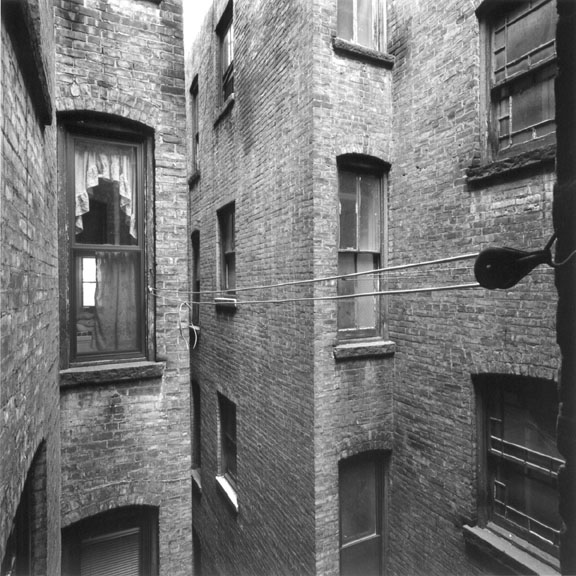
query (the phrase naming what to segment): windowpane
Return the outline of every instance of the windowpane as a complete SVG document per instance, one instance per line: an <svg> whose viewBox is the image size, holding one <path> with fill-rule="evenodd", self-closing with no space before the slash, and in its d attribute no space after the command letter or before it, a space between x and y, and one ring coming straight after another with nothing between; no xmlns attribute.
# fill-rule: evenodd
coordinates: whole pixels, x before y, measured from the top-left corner
<svg viewBox="0 0 576 576"><path fill-rule="evenodd" d="M338 0L337 26L338 32L338 36L346 40L353 40L353 24L354 4L354 0Z"/></svg>
<svg viewBox="0 0 576 576"><path fill-rule="evenodd" d="M355 329L355 305L354 298L340 300L338 304L338 327L341 329ZM355 272L355 253L340 253L338 261L338 275L350 274ZM347 295L355 293L356 282L354 278L342 278L338 280L338 295Z"/></svg>
<svg viewBox="0 0 576 576"><path fill-rule="evenodd" d="M221 255L221 289L226 290L234 290L236 286L235 246L235 215L234 206L232 205L223 209L218 213L218 217L220 229Z"/></svg>
<svg viewBox="0 0 576 576"><path fill-rule="evenodd" d="M357 328L374 328L376 324L376 308L377 296L365 296L356 298L356 316ZM356 284L356 293L369 293L378 290L378 278L372 274L357 277ZM357 255L357 272L363 272L370 271L375 269L375 254L363 254L361 253Z"/></svg>
<svg viewBox="0 0 576 576"><path fill-rule="evenodd" d="M135 155L132 147L81 142L77 142L75 152L74 196L75 200L75 242L86 244L138 245L137 201L134 175Z"/></svg>
<svg viewBox="0 0 576 576"><path fill-rule="evenodd" d="M554 7L552 2L549 2L537 10L529 12L524 16L513 22L509 25L508 30L507 44L508 62L515 60L526 55L532 50L545 43L553 39L555 34L555 26Z"/></svg>
<svg viewBox="0 0 576 576"><path fill-rule="evenodd" d="M227 476L231 480L235 482L237 478L237 447L236 424L236 405L223 396L219 396L221 444L221 473Z"/></svg>
<svg viewBox="0 0 576 576"><path fill-rule="evenodd" d="M372 21L373 23L372 14L372 0L357 0L357 42L365 46L373 47L373 30Z"/></svg>
<svg viewBox="0 0 576 576"><path fill-rule="evenodd" d="M76 351L78 356L117 352L134 352L140 348L139 295L140 257L139 252L96 252L90 257L77 256L75 262L79 280L76 313L75 317ZM82 294L89 289L84 284L81 274L83 261L94 261L95 283L93 290L93 304L82 301ZM92 283L87 284L92 290Z"/></svg>
<svg viewBox="0 0 576 576"><path fill-rule="evenodd" d="M340 479L341 535L343 545L376 533L377 523L376 469L374 460L356 460L353 465L343 467Z"/></svg>
<svg viewBox="0 0 576 576"><path fill-rule="evenodd" d="M517 131L554 118L554 82L552 77L542 82L532 86L516 94L512 98L512 117L513 131Z"/></svg>
<svg viewBox="0 0 576 576"><path fill-rule="evenodd" d="M359 230L359 250L380 252L380 181L376 176L363 175L360 179L360 207Z"/></svg>
<svg viewBox="0 0 576 576"><path fill-rule="evenodd" d="M357 238L357 176L349 172L340 172L339 179L340 217L339 233L340 231L339 249L356 249L358 245Z"/></svg>
<svg viewBox="0 0 576 576"><path fill-rule="evenodd" d="M340 576L372 576L380 574L380 570L381 538L377 537L341 549L341 563Z"/></svg>

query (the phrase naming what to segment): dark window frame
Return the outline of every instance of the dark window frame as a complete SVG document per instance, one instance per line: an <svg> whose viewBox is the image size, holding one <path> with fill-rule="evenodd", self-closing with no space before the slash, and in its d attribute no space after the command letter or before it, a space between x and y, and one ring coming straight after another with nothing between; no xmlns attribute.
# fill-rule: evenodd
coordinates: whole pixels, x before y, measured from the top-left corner
<svg viewBox="0 0 576 576"><path fill-rule="evenodd" d="M388 163L377 158L358 154L345 154L337 158L338 178L339 217L338 234L338 275L342 274L342 268L347 255L354 255L355 271L358 267L359 254L369 257L372 253L374 270L383 267L387 264L387 239L388 233L387 210L387 184L386 175L390 167ZM356 189L356 216L357 222L356 233L360 234L360 227L358 223L360 216L358 209L359 203L361 180L363 176L378 180L379 192L379 221L377 225L379 229L378 250L360 250L358 237L356 249L348 248L341 248L342 229L341 199L343 192L341 186L343 174L355 175ZM338 340L352 340L370 338L382 336L385 329L386 299L381 296L373 296L374 302L374 327L341 327L340 317L345 307L355 304L357 298L348 298L339 300L337 305L338 325ZM338 281L338 295L348 293L346 283L355 281L343 279ZM380 290L380 283L377 277L370 292L376 292ZM368 278L368 276L358 276L359 280ZM355 323L357 316L357 309L354 313Z"/></svg>
<svg viewBox="0 0 576 576"><path fill-rule="evenodd" d="M199 470L201 467L202 456L201 445L201 432L202 428L201 423L201 417L202 413L201 408L201 389L199 384L196 380L192 380L191 385L192 413L192 459L191 466L193 470Z"/></svg>
<svg viewBox="0 0 576 576"><path fill-rule="evenodd" d="M219 475L225 478L234 491L236 491L238 478L237 471L237 407L235 403L222 394L218 393L219 424L220 446Z"/></svg>
<svg viewBox="0 0 576 576"><path fill-rule="evenodd" d="M526 403L534 402L533 406L558 407L556 382L537 378L504 374L483 374L473 377L477 400L478 456L479 460L478 517L480 525L484 527L492 523L550 555L557 558L559 553L559 529L544 524L537 518L531 517L528 511L513 506L503 499L503 481L508 477L520 476L532 483L539 483L548 491L557 490L558 469L563 462L554 455L547 455L505 439L503 434L498 435L498 427L503 428L507 413L518 408L508 403L509 408L505 409L504 394L515 394ZM527 422L526 434L535 429ZM549 469L544 471L544 460L549 464ZM556 419L552 413L550 421L555 423Z"/></svg>
<svg viewBox="0 0 576 576"><path fill-rule="evenodd" d="M200 259L200 232L196 229L191 236L192 260L192 305L191 318L192 324L196 327L200 327L200 308L201 296L200 292L201 288Z"/></svg>
<svg viewBox="0 0 576 576"><path fill-rule="evenodd" d="M339 539L340 561L340 572L341 576L347 576L346 566L354 556L354 549L366 552L366 545L374 544L378 551L378 570L377 574L382 575L386 572L388 537L388 527L389 467L390 454L382 450L373 450L354 455L339 461L338 469L339 495ZM360 534L355 537L345 537L343 528L345 520L346 508L343 499L343 479L348 470L367 463L374 465L374 481L376 509L374 515L374 530L372 534Z"/></svg>
<svg viewBox="0 0 576 576"><path fill-rule="evenodd" d="M216 33L218 37L218 76L220 84L221 103L225 102L234 95L234 30L233 7L233 3L231 0L226 7L216 28Z"/></svg>
<svg viewBox="0 0 576 576"><path fill-rule="evenodd" d="M81 520L67 527L62 530L62 576L72 576L80 573L82 541L92 538L103 537L127 530L138 529L140 554L140 576L159 576L159 512L157 507L149 506L125 506L127 507L116 508Z"/></svg>
<svg viewBox="0 0 576 576"><path fill-rule="evenodd" d="M235 204L233 201L217 211L218 219L220 251L220 290L231 295L235 295L236 283L236 255Z"/></svg>
<svg viewBox="0 0 576 576"><path fill-rule="evenodd" d="M60 254L63 273L60 277L61 343L61 367L72 367L113 362L126 362L154 357L154 340L155 324L153 302L145 288L146 284L152 282L149 271L153 269L154 255L153 227L152 170L153 131L143 125L121 118L104 114L76 112L59 116L59 184L61 192L60 199L59 222ZM140 324L138 350L127 352L111 352L77 356L75 346L76 294L79 280L75 272L74 255L75 210L74 203L74 140L102 142L133 147L136 151L136 187L138 196L136 214L138 226L139 248L139 272L137 282L138 315ZM77 253L87 254L103 247L84 244L78 247ZM103 251L115 251L115 246L104 247Z"/></svg>
<svg viewBox="0 0 576 576"><path fill-rule="evenodd" d="M537 47L533 47L519 57L508 60L507 49L519 45L508 41L507 32L514 22L518 22L541 9L548 9L555 14L555 0L528 0L522 4L528 5L526 13L507 20L507 15L518 11L520 4L516 2L498 2L488 0L483 3L477 11L485 46L484 52L485 96L485 107L487 118L487 140L486 153L489 160L496 160L545 148L555 144L554 93L554 78L556 74L556 61L555 38ZM537 122L528 123L521 127L512 126L520 106L519 96L532 94L533 102L540 106L544 115L547 107L547 118ZM497 33L506 36L504 43L497 44L495 37ZM547 45L549 54L540 58L537 53L544 50ZM545 97L545 87L547 83L548 98ZM535 62L531 60L535 54Z"/></svg>
<svg viewBox="0 0 576 576"><path fill-rule="evenodd" d="M191 83L190 94L191 118L191 122L192 144L191 148L192 152L192 173L194 174L199 171L199 160L198 156L199 150L199 136L200 132L199 125L199 110L198 106L199 104L198 100L199 94L198 75L196 75Z"/></svg>

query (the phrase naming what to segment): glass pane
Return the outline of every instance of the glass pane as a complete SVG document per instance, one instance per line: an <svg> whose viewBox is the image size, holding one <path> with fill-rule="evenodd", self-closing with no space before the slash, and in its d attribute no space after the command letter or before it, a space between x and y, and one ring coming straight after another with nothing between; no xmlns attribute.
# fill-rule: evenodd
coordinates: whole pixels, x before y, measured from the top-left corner
<svg viewBox="0 0 576 576"><path fill-rule="evenodd" d="M518 59L539 46L553 39L555 35L555 14L552 2L548 2L536 11L529 12L524 16L513 22L509 25L508 30L507 46L508 62Z"/></svg>
<svg viewBox="0 0 576 576"><path fill-rule="evenodd" d="M357 39L358 43L369 47L373 47L373 37L374 39L372 24L372 0L357 0Z"/></svg>
<svg viewBox="0 0 576 576"><path fill-rule="evenodd" d="M546 120L553 119L554 115L554 84L552 78L538 84L534 85L512 96L512 121L513 131L518 131L532 126Z"/></svg>
<svg viewBox="0 0 576 576"><path fill-rule="evenodd" d="M225 290L231 290L235 289L236 285L235 257L235 253L230 253L225 255Z"/></svg>
<svg viewBox="0 0 576 576"><path fill-rule="evenodd" d="M357 178L355 174L348 172L340 172L339 177L340 222L339 223L339 231L340 235L339 244L340 249L357 249L357 194L356 190Z"/></svg>
<svg viewBox="0 0 576 576"><path fill-rule="evenodd" d="M355 298L356 306L356 328L374 328L376 325L376 308L377 296L367 296ZM372 275L359 276L356 281L356 293L368 293L376 291L379 285L378 278ZM357 271L360 272L374 270L376 258L374 254L357 254Z"/></svg>
<svg viewBox="0 0 576 576"><path fill-rule="evenodd" d="M135 165L135 150L130 147L81 142L77 142L75 152L75 186L74 190L75 206L75 242L86 244L138 245L137 198L134 175Z"/></svg>
<svg viewBox="0 0 576 576"><path fill-rule="evenodd" d="M353 0L338 0L337 29L338 36L346 40L353 40Z"/></svg>
<svg viewBox="0 0 576 576"><path fill-rule="evenodd" d="M96 260L92 257L80 259L81 273L81 279L82 286L81 288L82 298L81 307L93 307L95 304L96 276Z"/></svg>
<svg viewBox="0 0 576 576"><path fill-rule="evenodd" d="M91 258L76 256L75 263L78 280L76 298L76 347L78 356L117 352L134 352L140 350L139 296L140 272L139 253L107 252L96 252ZM86 284L85 277L91 277L84 275L84 269L89 261L94 260L95 278L93 300L84 301L84 294L91 290L91 281Z"/></svg>
<svg viewBox="0 0 576 576"><path fill-rule="evenodd" d="M374 460L356 460L343 466L340 475L341 536L343 545L376 533L377 528L378 503L376 489L376 465Z"/></svg>
<svg viewBox="0 0 576 576"><path fill-rule="evenodd" d="M364 175L360 179L360 206L359 229L359 250L376 251L380 251L380 181L377 177Z"/></svg>
<svg viewBox="0 0 576 576"><path fill-rule="evenodd" d="M338 300L338 329L355 329L355 305L354 298ZM338 263L338 274L341 275L355 273L355 253L340 253ZM338 279L338 295L354 294L356 282L354 278L347 279Z"/></svg>
<svg viewBox="0 0 576 576"><path fill-rule="evenodd" d="M340 576L378 576L381 574L380 567L380 557L382 553L382 541L380 535L367 541L363 541L346 547L341 550L341 565Z"/></svg>

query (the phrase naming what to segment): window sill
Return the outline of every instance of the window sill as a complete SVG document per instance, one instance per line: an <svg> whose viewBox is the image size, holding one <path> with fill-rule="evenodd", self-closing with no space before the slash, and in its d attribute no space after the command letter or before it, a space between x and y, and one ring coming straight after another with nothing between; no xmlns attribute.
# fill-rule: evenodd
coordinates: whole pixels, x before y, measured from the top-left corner
<svg viewBox="0 0 576 576"><path fill-rule="evenodd" d="M552 556L540 550L531 544L493 524L489 523L485 529L477 526L463 526L463 532L464 538L467 544L473 547L486 556L518 574L548 575L555 576L560 574L559 562Z"/></svg>
<svg viewBox="0 0 576 576"><path fill-rule="evenodd" d="M395 57L391 55L348 41L335 36L332 39L332 45L335 52L348 57L368 62L374 65L386 68L387 69L392 69L395 62Z"/></svg>
<svg viewBox="0 0 576 576"><path fill-rule="evenodd" d="M200 494L202 494L201 472L200 468L194 468L191 470L191 474L193 486L193 490L197 491Z"/></svg>
<svg viewBox="0 0 576 576"><path fill-rule="evenodd" d="M201 174L199 170L196 170L189 176L188 181L188 185L190 190L197 184L200 179Z"/></svg>
<svg viewBox="0 0 576 576"><path fill-rule="evenodd" d="M237 514L238 512L238 503L237 494L235 490L226 478L221 475L217 475L216 480L217 484L221 490L227 501L232 507Z"/></svg>
<svg viewBox="0 0 576 576"><path fill-rule="evenodd" d="M233 107L235 102L235 95L233 92L226 100L223 104L221 109L218 114L214 122L214 128L229 114Z"/></svg>
<svg viewBox="0 0 576 576"><path fill-rule="evenodd" d="M535 168L541 168L542 166L549 165L553 168L556 155L556 145L549 145L543 148L532 150L513 156L507 158L503 158L490 163L479 166L473 166L469 167L466 173L466 178L469 185L476 187L525 172Z"/></svg>
<svg viewBox="0 0 576 576"><path fill-rule="evenodd" d="M141 380L157 378L161 378L165 368L165 362L140 361L138 362L92 365L88 366L75 367L60 371L60 387L65 388L90 384L103 384L115 382L121 382Z"/></svg>
<svg viewBox="0 0 576 576"><path fill-rule="evenodd" d="M222 311L235 311L237 308L237 302L236 298L226 297L217 297L213 299L217 310Z"/></svg>
<svg viewBox="0 0 576 576"><path fill-rule="evenodd" d="M356 341L352 342L340 342L334 345L333 349L333 353L335 360L342 360L372 357L390 357L394 355L396 346L395 342L385 340L378 338L377 339Z"/></svg>

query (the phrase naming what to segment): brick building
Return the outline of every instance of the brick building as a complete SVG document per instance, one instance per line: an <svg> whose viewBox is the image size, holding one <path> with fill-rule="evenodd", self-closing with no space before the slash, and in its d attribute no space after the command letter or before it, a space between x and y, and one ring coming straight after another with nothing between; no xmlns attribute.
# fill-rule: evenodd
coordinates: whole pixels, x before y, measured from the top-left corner
<svg viewBox="0 0 576 576"><path fill-rule="evenodd" d="M180 328L181 306L173 298L157 297L158 289L186 288L188 255L184 72L181 4L179 0L87 0L28 0L2 4L3 133L2 156L2 446L0 555L3 573L51 574L108 573L111 563L142 574L189 574L192 557L191 515L189 355Z"/></svg>
<svg viewBox="0 0 576 576"><path fill-rule="evenodd" d="M491 244L529 251L542 250L551 238L555 148L554 78L556 69L556 3L552 0L508 4L489 0L407 1L319 0L315 2L215 0L191 51L188 101L191 156L189 162L192 309L193 515L194 561L200 574L448 574L551 573L557 572L561 524L555 483L563 460L555 443L559 354L555 339L556 294L552 269L540 266L513 287L491 291L476 286L473 257Z"/></svg>

